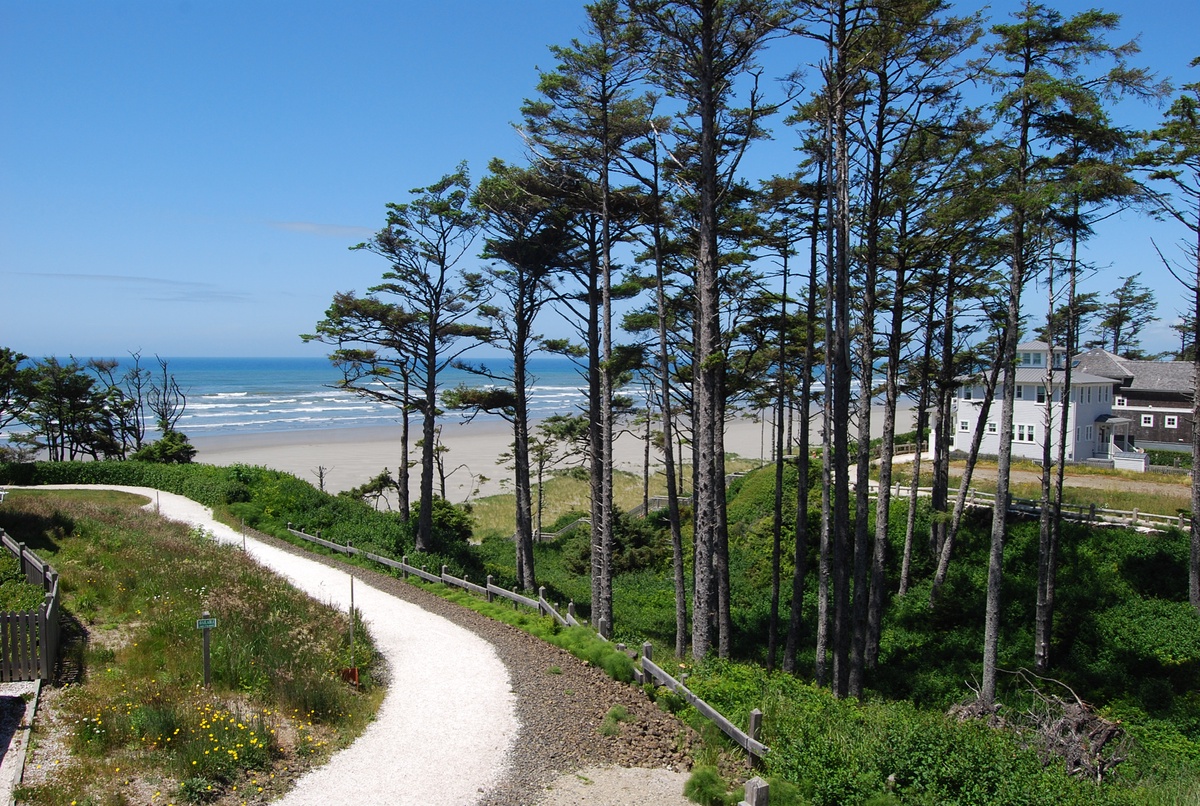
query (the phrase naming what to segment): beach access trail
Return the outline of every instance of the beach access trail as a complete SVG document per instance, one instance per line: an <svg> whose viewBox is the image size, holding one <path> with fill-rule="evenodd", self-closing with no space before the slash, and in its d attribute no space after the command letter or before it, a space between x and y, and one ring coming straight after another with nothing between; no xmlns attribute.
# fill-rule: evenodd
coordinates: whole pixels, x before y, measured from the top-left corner
<svg viewBox="0 0 1200 806"><path fill-rule="evenodd" d="M538 804L542 806L617 805L688 806L681 793L687 759L680 751L681 725L655 707L635 688L614 682L600 671L508 625L495 622L396 579L355 567L354 603L389 667L390 685L376 718L351 746L335 754L327 764L299 778L293 790L275 803L291 806L388 803L403 806L445 806ZM219 542L245 546L247 553L313 597L348 612L351 578L344 565L266 536L251 538L214 519L211 510L187 498L149 488L102 486L150 498L146 509L204 530ZM638 726L637 738L603 736L598 727L610 706L626 706Z"/></svg>

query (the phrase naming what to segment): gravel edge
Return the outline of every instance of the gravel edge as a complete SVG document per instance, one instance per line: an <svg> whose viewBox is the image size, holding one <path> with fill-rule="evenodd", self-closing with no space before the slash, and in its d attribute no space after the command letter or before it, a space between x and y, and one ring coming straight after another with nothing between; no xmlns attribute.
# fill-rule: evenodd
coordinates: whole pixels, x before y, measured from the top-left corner
<svg viewBox="0 0 1200 806"><path fill-rule="evenodd" d="M351 568L362 581L473 632L491 644L509 672L521 726L510 750L509 767L500 785L480 796L478 806L532 806L543 801L559 777L596 767L663 769L683 774L691 768L691 749L699 742L692 729L651 702L639 688L613 680L605 672L510 625L496 621L388 574L343 562L338 558L309 551L292 543L257 532L247 532L257 540L332 567ZM599 729L611 707L623 706L631 719L620 724L619 734L605 737Z"/></svg>

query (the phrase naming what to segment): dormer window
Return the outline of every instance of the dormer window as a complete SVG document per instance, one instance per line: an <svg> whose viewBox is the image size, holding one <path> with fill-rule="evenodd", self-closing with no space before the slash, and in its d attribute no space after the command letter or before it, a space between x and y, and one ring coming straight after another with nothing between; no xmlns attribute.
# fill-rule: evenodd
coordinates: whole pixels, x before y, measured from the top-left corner
<svg viewBox="0 0 1200 806"><path fill-rule="evenodd" d="M1043 366L1043 354L1040 352L1021 352L1021 366L1039 367Z"/></svg>

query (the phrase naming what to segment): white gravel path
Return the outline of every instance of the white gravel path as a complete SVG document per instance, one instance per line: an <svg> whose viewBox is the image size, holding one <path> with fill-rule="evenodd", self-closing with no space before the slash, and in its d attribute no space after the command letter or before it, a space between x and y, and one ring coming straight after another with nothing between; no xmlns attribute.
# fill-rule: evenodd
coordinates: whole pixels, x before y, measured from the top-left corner
<svg viewBox="0 0 1200 806"><path fill-rule="evenodd" d="M520 725L507 670L488 642L446 620L356 580L354 588L355 603L389 665L392 680L376 719L353 745L335 754L328 764L301 777L294 789L277 803L287 806L324 806L385 803L403 806L467 806L504 777L507 753ZM349 608L350 580L346 573L247 538L247 553L309 594L346 612ZM106 487L147 496L164 517L203 528L221 542L243 544L242 534L214 520L210 509L183 497L147 488Z"/></svg>

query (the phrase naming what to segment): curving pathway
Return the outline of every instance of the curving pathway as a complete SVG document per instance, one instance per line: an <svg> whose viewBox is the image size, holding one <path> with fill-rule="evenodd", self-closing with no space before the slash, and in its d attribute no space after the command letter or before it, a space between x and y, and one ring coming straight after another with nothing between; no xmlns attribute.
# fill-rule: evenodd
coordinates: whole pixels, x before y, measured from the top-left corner
<svg viewBox="0 0 1200 806"><path fill-rule="evenodd" d="M295 788L277 803L289 806L386 803L404 806L456 806L473 803L502 780L507 770L507 756L520 726L508 672L490 643L445 619L356 580L354 588L355 603L389 665L392 680L377 717L355 743L297 781ZM349 608L350 578L347 573L246 537L246 552L309 594L346 612ZM242 534L214 520L210 509L186 498L148 488L106 486L150 498L149 510L157 510L166 518L202 528L220 542L242 545Z"/></svg>

